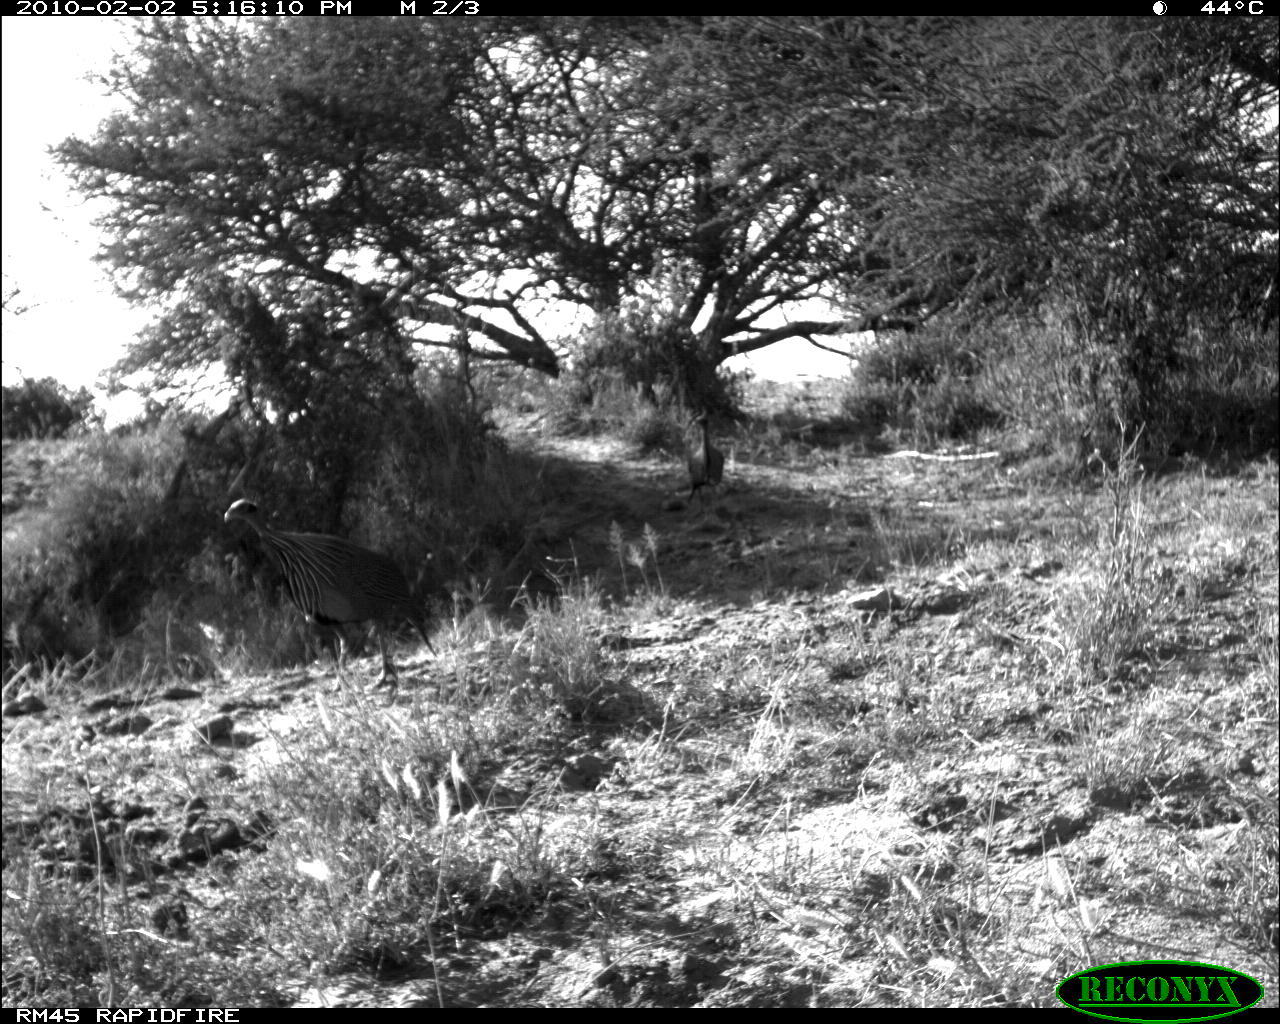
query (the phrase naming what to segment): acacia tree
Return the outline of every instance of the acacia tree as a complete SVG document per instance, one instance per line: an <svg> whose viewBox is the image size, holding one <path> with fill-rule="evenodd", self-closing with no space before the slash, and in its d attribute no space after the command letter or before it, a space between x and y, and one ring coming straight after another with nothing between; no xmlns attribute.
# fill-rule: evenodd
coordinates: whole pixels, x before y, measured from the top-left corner
<svg viewBox="0 0 1280 1024"><path fill-rule="evenodd" d="M790 336L856 329L844 322L764 325L787 302L822 295L832 280L866 258L838 230L833 194L822 173L775 147L746 152L718 134L706 114L733 99L712 74L668 79L697 23L656 19L432 22L412 19L372 19L338 29L321 20L293 19L240 28L218 24L149 23L140 30L137 55L110 80L127 105L89 140L70 139L59 150L82 190L113 203L103 225L115 238L104 254L136 296L169 308L120 368L154 370L164 379L219 362L261 389L260 359L237 360L230 351L305 332L311 368L336 368L357 348L388 380L403 376L417 348L454 343L433 338L426 326L442 323L469 337L477 357L507 359L554 375L565 351L536 321L538 303L557 300L597 313L613 310L660 269L687 291L672 322L656 326L678 377ZM246 335L231 296L248 294L276 328Z"/></svg>
<svg viewBox="0 0 1280 1024"><path fill-rule="evenodd" d="M105 254L138 296L169 308L122 366L170 376L219 362L277 406L309 407L306 380L315 373L388 385L406 381L422 348L466 343L474 357L509 360L555 375L567 350L538 320L543 302L609 314L656 279L673 282L663 318L644 327L646 359L698 392L722 359L790 337L912 326L953 310L983 311L1065 294L1089 314L1106 312L1131 281L1180 253L1166 296L1144 281L1121 305L1167 307L1194 283L1223 277L1222 251L1257 270L1274 264L1274 172L1257 112L1274 101L1274 29L1237 29L1225 47L1209 30L1149 28L1146 22L718 18L714 19L368 19L338 28L320 19L267 20L251 27L147 23L135 59L112 78L127 106L89 141L70 140L59 150L84 191L113 201L105 225L115 238ZM818 320L781 320L792 302L838 297L848 315ZM1153 375L1161 363L1158 344L1139 343L1133 373ZM248 304L274 326L246 332ZM1121 318L1106 334L1131 339L1135 322ZM450 341L432 335L430 324L452 328Z"/></svg>
<svg viewBox="0 0 1280 1024"><path fill-rule="evenodd" d="M954 70L940 82L933 134L952 156L948 176L922 175L906 207L913 249L944 254L970 254L965 285L987 315L1014 299L1025 307L1056 303L1067 310L1089 374L1106 376L1109 411L1141 421L1156 419L1166 376L1185 356L1189 334L1274 277L1276 258L1276 36L1274 24L1243 31L1120 21L966 23L954 35L947 67L955 70L985 59L981 82Z"/></svg>
<svg viewBox="0 0 1280 1024"><path fill-rule="evenodd" d="M69 139L58 151L82 191L112 202L102 224L112 239L102 257L118 270L132 296L161 303L170 310L126 361L124 369L147 367L169 376L223 359L233 296L248 288L285 332L318 314L324 317L333 354L379 338L399 373L414 344L398 306L406 290L392 287L401 276L453 286L466 272L438 242L438 225L456 212L456 200L433 179L456 145L457 124L450 118L450 99L465 91L478 35L446 26L423 33L410 21L367 20L356 33L336 35L307 18L244 30L213 22L190 27L154 21L140 29L137 54L111 76L110 85L127 102L124 110L106 121L92 140ZM554 365L554 356L511 339L513 357Z"/></svg>
<svg viewBox="0 0 1280 1024"><path fill-rule="evenodd" d="M1067 309L1088 375L1111 377L1104 390L1128 414L1144 420L1155 411L1165 375L1179 363L1198 324L1243 312L1274 323L1277 223L1276 114L1278 47L1274 20L1175 22L1116 19L728 19L697 56L737 97L717 115L717 127L748 150L771 145L783 126L792 125L788 148L801 163L830 167L847 236L866 261L840 279L843 300L855 313L892 307L901 321L922 323L938 315L979 323L1013 310Z"/></svg>

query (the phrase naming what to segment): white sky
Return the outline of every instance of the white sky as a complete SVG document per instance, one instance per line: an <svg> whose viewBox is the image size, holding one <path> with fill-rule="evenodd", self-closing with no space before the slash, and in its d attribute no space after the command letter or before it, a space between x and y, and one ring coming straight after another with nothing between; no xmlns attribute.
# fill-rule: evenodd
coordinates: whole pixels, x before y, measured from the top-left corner
<svg viewBox="0 0 1280 1024"><path fill-rule="evenodd" d="M24 375L56 378L73 387L93 386L100 372L115 361L147 316L114 296L105 276L92 259L98 242L91 211L69 191L68 182L47 153L48 147L73 134L87 135L111 108L105 98L82 78L87 70L106 67L114 48L120 48L125 19L99 18L4 17L0 39L2 167L2 240L4 289L20 288L17 304L31 307L21 315L3 314L3 382L11 385Z"/></svg>
<svg viewBox="0 0 1280 1024"><path fill-rule="evenodd" d="M1 222L4 289L20 288L17 305L30 307L22 315L3 314L3 382L9 386L24 376L53 377L72 387L94 387L101 373L120 357L129 341L149 317L145 310L134 309L114 295L105 274L93 261L99 238L91 223L94 212L70 192L68 181L46 151L69 135L88 136L111 108L107 99L83 78L87 71L106 69L113 53L125 47L128 18L3 17L0 46L3 218ZM737 357L728 364L738 370L744 358L758 376L774 379L843 375L848 361L819 351L801 340L777 344L750 357ZM111 410L115 416L127 413L126 403Z"/></svg>

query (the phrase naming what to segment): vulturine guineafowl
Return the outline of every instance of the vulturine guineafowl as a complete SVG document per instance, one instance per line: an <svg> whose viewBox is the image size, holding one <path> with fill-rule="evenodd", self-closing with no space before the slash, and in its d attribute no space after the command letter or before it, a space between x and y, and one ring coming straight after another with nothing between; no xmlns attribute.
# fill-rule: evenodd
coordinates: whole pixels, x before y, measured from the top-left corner
<svg viewBox="0 0 1280 1024"><path fill-rule="evenodd" d="M399 613L412 621L432 651L426 628L415 612L406 580L398 565L387 557L339 537L325 534L283 532L267 527L256 504L244 499L235 501L226 512L223 521L243 520L257 532L264 546L279 565L291 602L311 620L322 625L338 628L340 642L339 665L343 659L345 643L340 624L375 621L383 667L377 686L390 685L394 696L397 673L386 652L384 628Z"/></svg>
<svg viewBox="0 0 1280 1024"><path fill-rule="evenodd" d="M691 484L689 500L693 500L694 495L697 494L701 503L704 499L700 489L707 486L718 486L722 480L725 454L711 444L707 416L704 412L694 421L699 428L700 435L698 443L691 450L688 457L688 467Z"/></svg>

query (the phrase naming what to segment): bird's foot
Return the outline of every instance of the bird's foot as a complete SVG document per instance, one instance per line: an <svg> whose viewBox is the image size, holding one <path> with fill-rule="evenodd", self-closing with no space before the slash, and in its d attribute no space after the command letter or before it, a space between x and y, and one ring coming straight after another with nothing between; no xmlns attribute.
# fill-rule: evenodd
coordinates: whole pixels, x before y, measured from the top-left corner
<svg viewBox="0 0 1280 1024"><path fill-rule="evenodd" d="M384 687L388 687L388 703L394 703L398 687L398 676L384 672L375 683L371 690L376 691Z"/></svg>

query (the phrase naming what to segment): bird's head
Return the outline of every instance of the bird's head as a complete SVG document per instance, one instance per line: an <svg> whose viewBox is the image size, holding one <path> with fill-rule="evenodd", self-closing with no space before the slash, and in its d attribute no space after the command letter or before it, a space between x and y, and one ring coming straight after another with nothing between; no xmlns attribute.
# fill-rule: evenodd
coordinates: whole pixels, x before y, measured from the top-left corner
<svg viewBox="0 0 1280 1024"><path fill-rule="evenodd" d="M224 522L228 523L237 519L246 521L256 527L260 525L260 513L256 504L246 499L241 499L236 501L229 507L224 516Z"/></svg>

